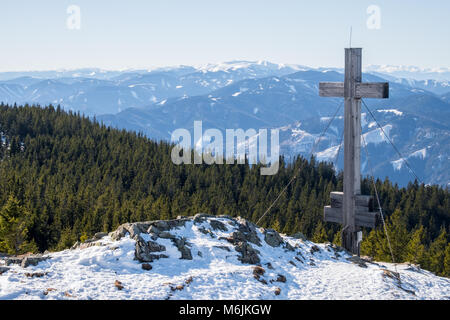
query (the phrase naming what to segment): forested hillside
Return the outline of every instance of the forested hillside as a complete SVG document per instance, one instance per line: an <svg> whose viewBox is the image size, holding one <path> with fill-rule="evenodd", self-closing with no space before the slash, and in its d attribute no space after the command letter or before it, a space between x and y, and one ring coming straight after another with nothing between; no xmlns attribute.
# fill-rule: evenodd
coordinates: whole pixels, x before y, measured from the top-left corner
<svg viewBox="0 0 450 320"><path fill-rule="evenodd" d="M336 174L330 164L298 158L291 163L282 163L279 173L273 176L260 176L259 166L237 165L173 165L170 158L171 145L165 142L154 142L139 134L112 129L81 116L52 107L14 107L0 104L0 131L1 135L0 162L0 252L12 254L24 252L63 249L100 231L110 231L125 222L172 218L181 215L192 215L203 212L219 215L242 216L255 222L284 187L295 172L299 172L297 179L261 223L262 227L271 227L288 234L300 231L316 242L332 241L339 242L339 230L337 225L322 222L323 206L329 204L329 191L342 190L342 176ZM450 246L449 242L450 206L450 192L438 186L427 186L411 183L405 188L399 188L387 179L377 182L384 212L388 215L387 223L396 261L410 261L439 274L450 276ZM391 261L386 239L381 228L366 235L361 251L379 260ZM363 179L363 193L374 193L369 179Z"/></svg>

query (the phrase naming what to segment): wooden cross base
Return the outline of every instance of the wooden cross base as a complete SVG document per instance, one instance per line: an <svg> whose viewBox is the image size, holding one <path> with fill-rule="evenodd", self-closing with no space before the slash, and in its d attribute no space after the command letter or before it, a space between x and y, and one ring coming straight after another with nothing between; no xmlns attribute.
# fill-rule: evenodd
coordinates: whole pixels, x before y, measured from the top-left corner
<svg viewBox="0 0 450 320"><path fill-rule="evenodd" d="M380 222L380 216L379 212L373 212L373 197L365 195L355 195L355 227L362 227L375 228ZM331 200L331 206L324 206L324 220L328 222L340 223L340 224L344 225L344 219L343 204L344 192L331 192L330 196Z"/></svg>

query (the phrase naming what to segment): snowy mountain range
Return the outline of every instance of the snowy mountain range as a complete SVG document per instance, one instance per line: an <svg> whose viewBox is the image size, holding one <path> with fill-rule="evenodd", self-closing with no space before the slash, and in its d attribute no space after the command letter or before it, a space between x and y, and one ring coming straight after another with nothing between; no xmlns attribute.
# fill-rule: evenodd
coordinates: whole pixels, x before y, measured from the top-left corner
<svg viewBox="0 0 450 320"><path fill-rule="evenodd" d="M112 126L142 132L151 138L168 140L172 131L178 128L192 129L194 120L202 120L204 128L217 128L223 130L227 128L280 128L281 151L288 159L298 155L309 156L313 144L319 136L340 103L339 99L322 98L318 96L318 82L323 81L343 81L343 76L339 68L309 68L304 66L276 64L265 61L233 61L224 63L199 66L182 66L141 70L109 71L90 69L63 71L0 73L0 101L7 103L17 103L60 104L63 108L84 113ZM368 66L363 81L390 81L390 99L377 101L366 101L378 121L401 152L402 158L395 152L374 121L363 107L363 132L367 140L368 150L376 177L388 177L402 185L414 179L406 164L410 164L424 182L450 185L450 87L445 69L435 70L424 70L417 68ZM338 116L316 149L316 155L320 160L334 161L341 141L343 121ZM368 175L369 169L363 152L363 173ZM342 152L337 163L337 168L342 168ZM438 77L430 80L428 76ZM410 78L400 78L404 75Z"/></svg>
<svg viewBox="0 0 450 320"><path fill-rule="evenodd" d="M341 248L331 244L317 244L307 241L299 232L291 237L279 234L274 230L260 228L243 219L223 216L217 217L200 214L192 217L166 221L154 221L124 224L111 234L99 233L92 239L74 245L73 249L39 255L0 257L0 299L120 299L215 299L251 300L294 299L450 299L450 279L439 277L414 265L402 264L377 263L368 258L352 256Z"/></svg>

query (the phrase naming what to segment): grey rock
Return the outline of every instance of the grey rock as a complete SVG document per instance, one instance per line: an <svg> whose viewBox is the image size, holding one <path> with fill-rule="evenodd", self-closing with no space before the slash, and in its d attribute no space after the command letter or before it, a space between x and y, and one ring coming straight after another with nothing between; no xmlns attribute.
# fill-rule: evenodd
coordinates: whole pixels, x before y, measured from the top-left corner
<svg viewBox="0 0 450 320"><path fill-rule="evenodd" d="M313 245L310 250L311 254L315 254L313 253L318 252L322 251L320 249L317 245Z"/></svg>
<svg viewBox="0 0 450 320"><path fill-rule="evenodd" d="M369 262L366 260L362 259L362 258L355 255L354 256L347 258L347 260L363 268L367 268L367 266L366 262Z"/></svg>
<svg viewBox="0 0 450 320"><path fill-rule="evenodd" d="M256 231L256 226L252 223L246 220L239 217L236 219L239 224L238 230L243 236L245 240L245 241L253 243L259 246L261 246L261 242Z"/></svg>
<svg viewBox="0 0 450 320"><path fill-rule="evenodd" d="M254 249L251 245L246 242L240 242L235 246L235 250L241 254L241 256L237 259L243 263L250 264L258 264L260 263L259 252L258 250Z"/></svg>
<svg viewBox="0 0 450 320"><path fill-rule="evenodd" d="M210 218L215 217L215 216L203 213L197 213L194 217L193 219L194 223L201 223L205 221L206 221L207 218Z"/></svg>
<svg viewBox="0 0 450 320"><path fill-rule="evenodd" d="M276 282L280 282L285 283L287 280L285 276L280 274L278 274L277 277Z"/></svg>
<svg viewBox="0 0 450 320"><path fill-rule="evenodd" d="M97 232L96 234L95 232L94 238L98 240L98 239L102 239L104 237L108 235L108 233L104 232Z"/></svg>
<svg viewBox="0 0 450 320"><path fill-rule="evenodd" d="M155 236L159 235L160 231L161 232L155 225L152 225L148 228L147 233L157 235Z"/></svg>
<svg viewBox="0 0 450 320"><path fill-rule="evenodd" d="M121 239L123 237L128 233L132 239L136 239L139 235L141 233L142 233L146 232L152 222L137 222L135 223L126 223L120 226L113 232L109 234L112 239L116 241Z"/></svg>
<svg viewBox="0 0 450 320"><path fill-rule="evenodd" d="M5 267L0 267L0 275L1 275L9 270L11 268Z"/></svg>
<svg viewBox="0 0 450 320"><path fill-rule="evenodd" d="M231 252L230 248L226 246L221 246L217 245L213 247L216 248L221 249L226 251Z"/></svg>
<svg viewBox="0 0 450 320"><path fill-rule="evenodd" d="M303 241L305 241L308 239L302 234L304 233L298 232L292 235L292 237L296 239L299 239Z"/></svg>
<svg viewBox="0 0 450 320"><path fill-rule="evenodd" d="M110 237L115 241L119 240L123 237L128 233L128 231L125 224L124 225L120 225L117 229L109 234Z"/></svg>
<svg viewBox="0 0 450 320"><path fill-rule="evenodd" d="M184 227L186 222L190 220L191 219L185 218L180 218L182 219L171 220L167 221L167 223L170 229Z"/></svg>
<svg viewBox="0 0 450 320"><path fill-rule="evenodd" d="M9 257L5 259L5 264L8 266L12 264L21 264L23 259L24 258L14 257Z"/></svg>
<svg viewBox="0 0 450 320"><path fill-rule="evenodd" d="M130 234L130 238L135 239L141 232L145 232L146 228L143 227L145 226L139 223L131 223L133 224L128 224L127 229Z"/></svg>
<svg viewBox="0 0 450 320"><path fill-rule="evenodd" d="M210 223L211 227L213 230L217 230L224 231L224 232L228 231L228 228L221 222L217 220L211 220Z"/></svg>
<svg viewBox="0 0 450 320"><path fill-rule="evenodd" d="M269 268L267 269L273 270L274 268L270 262L266 263L266 266Z"/></svg>
<svg viewBox="0 0 450 320"><path fill-rule="evenodd" d="M187 243L186 239L182 238L176 238L172 239L172 241L175 245L181 254L181 258L179 259L191 260L193 259L192 256L191 250L187 247L188 243Z"/></svg>
<svg viewBox="0 0 450 320"><path fill-rule="evenodd" d="M154 226L161 231L166 231L170 230L170 228L167 222L162 220L160 220L155 222L154 221Z"/></svg>
<svg viewBox="0 0 450 320"><path fill-rule="evenodd" d="M273 247L277 247L284 243L284 242L280 235L274 230L270 229L266 229L264 232L264 239L267 244Z"/></svg>
<svg viewBox="0 0 450 320"><path fill-rule="evenodd" d="M25 268L31 265L36 266L38 263L46 260L50 258L48 256L36 255L30 255L25 257L24 257L21 263L21 267Z"/></svg>
<svg viewBox="0 0 450 320"><path fill-rule="evenodd" d="M160 252L166 250L165 246L159 244L153 241L145 241L141 238L136 239L135 252L135 258L140 261L143 262L152 262L155 260L166 257L168 256L163 255L158 255L152 253L156 252Z"/></svg>
<svg viewBox="0 0 450 320"><path fill-rule="evenodd" d="M289 251L295 251L295 248L287 242L285 244L285 249Z"/></svg>
<svg viewBox="0 0 450 320"><path fill-rule="evenodd" d="M203 227L200 227L198 230L202 233L206 235L208 235L212 238L215 238L216 237L214 233L210 230Z"/></svg>
<svg viewBox="0 0 450 320"><path fill-rule="evenodd" d="M160 233L159 236L161 238L166 239L170 239L175 238L175 236L171 234L171 233L167 231L164 231Z"/></svg>

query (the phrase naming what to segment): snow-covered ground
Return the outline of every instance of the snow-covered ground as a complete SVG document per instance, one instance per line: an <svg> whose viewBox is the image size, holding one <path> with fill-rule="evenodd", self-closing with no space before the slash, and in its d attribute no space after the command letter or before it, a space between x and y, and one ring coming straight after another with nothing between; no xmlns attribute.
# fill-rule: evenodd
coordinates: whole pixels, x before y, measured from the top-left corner
<svg viewBox="0 0 450 320"><path fill-rule="evenodd" d="M149 263L153 268L147 271L142 269L142 263L134 259L136 242L129 234L116 241L107 236L95 242L93 246L51 253L50 258L34 266L23 268L18 265L10 265L9 270L0 275L0 299L450 299L450 279L438 277L431 273L406 264L397 265L397 269L400 274L401 283L395 278L394 265L385 263L371 263L358 260L351 262L348 254L329 244L318 244L282 235L280 244L265 242L268 230L254 229L261 245L250 242L251 247L259 251L260 266L259 275L255 276L255 265L244 264L238 259L241 255L230 240L233 232L239 233L243 221L224 217L218 218L210 217L200 220L187 219L183 226L170 229L164 239L145 232L138 235L142 240L155 242L165 247L165 251L157 252L169 256ZM174 239L185 238L193 260L181 259L181 252L168 236ZM215 228L212 221L221 222L225 228ZM124 287L119 290L117 284Z"/></svg>

